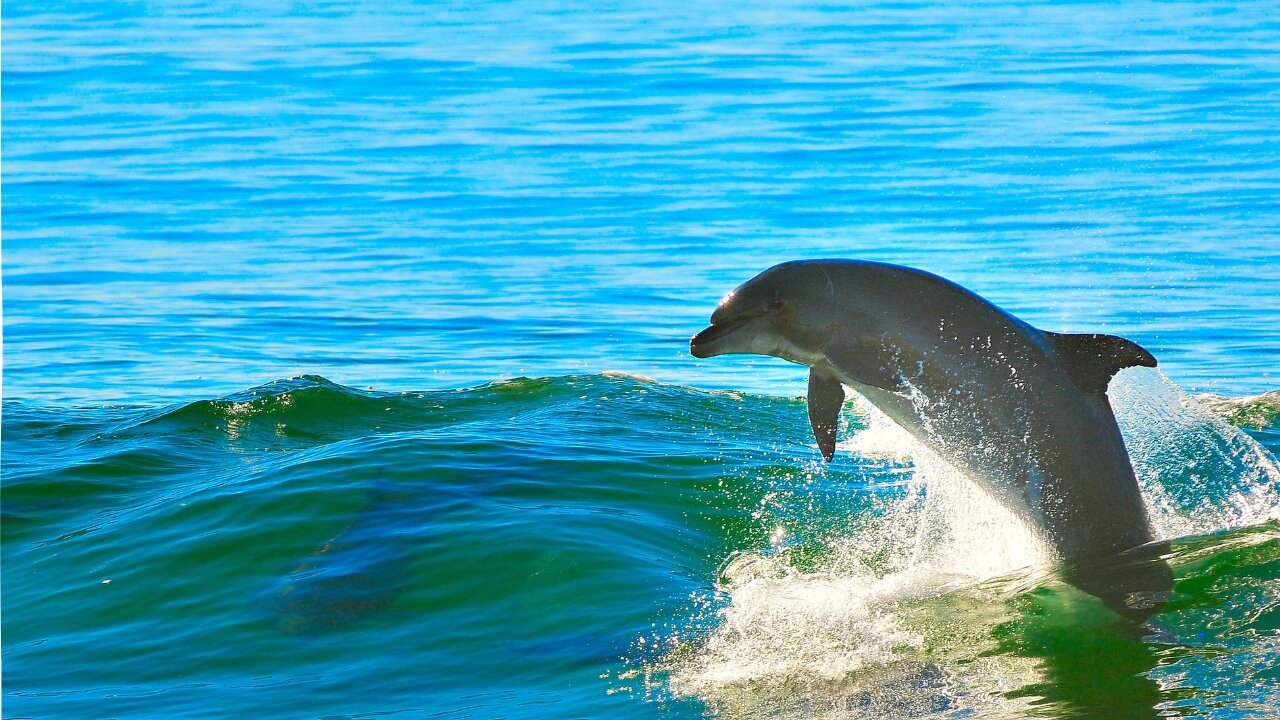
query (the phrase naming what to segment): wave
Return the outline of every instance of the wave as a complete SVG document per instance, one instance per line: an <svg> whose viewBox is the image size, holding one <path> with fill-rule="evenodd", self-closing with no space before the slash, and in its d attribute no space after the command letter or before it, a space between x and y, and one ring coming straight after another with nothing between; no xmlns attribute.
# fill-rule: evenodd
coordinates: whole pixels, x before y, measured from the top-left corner
<svg viewBox="0 0 1280 720"><path fill-rule="evenodd" d="M1247 396L1233 397L1207 393L1202 393L1194 396L1194 400L1207 411L1225 420L1235 426L1259 430L1275 424L1280 417L1280 390Z"/></svg>
<svg viewBox="0 0 1280 720"><path fill-rule="evenodd" d="M1161 698L1156 688L1160 652L1117 632L1099 603L1071 588L1021 521L983 496L974 485L865 402L857 402L841 450L907 467L905 475L885 477L873 512L848 518L847 531L819 542L782 543L733 555L723 568L713 594L703 601L692 638L678 639L664 661L639 663L650 694L699 697L727 717L857 717L946 716L959 712L988 717L1023 717L1042 701L1093 717L1153 717ZM1118 376L1109 393L1147 500L1147 511L1158 536L1172 541L1168 559L1179 580L1165 615L1185 625L1212 621L1219 641L1236 644L1269 623L1221 597L1247 593L1263 614L1280 606L1280 592L1273 586L1259 594L1250 584L1256 575L1272 576L1280 553L1280 468L1271 452L1223 418L1240 422L1239 406L1259 407L1255 398L1232 407L1205 408L1157 371L1134 369ZM1101 695L1070 687L1073 658L1041 657L1024 651L1050 635L1065 643L1069 633L1117 647L1115 652L1142 660L1122 672L1143 680L1120 684L1118 695ZM1155 642L1184 650L1204 641L1173 628ZM1241 649L1232 664L1266 661L1266 648ZM1019 652L1010 652L1009 634L1016 635ZM1214 582L1221 596L1201 589Z"/></svg>
<svg viewBox="0 0 1280 720"><path fill-rule="evenodd" d="M976 548L1000 545L1015 549L1010 557L992 557L983 575L1034 561L1039 554L1016 520L982 497L965 479L864 403L846 414L841 470L815 463L802 399L701 390L616 372L602 374L510 379L468 388L409 392L362 390L307 375L276 381L227 396L167 407L47 408L8 400L5 405L5 521L22 522L24 515L77 499L132 499L174 478L190 478L190 484L165 487L169 495L239 481L250 457L253 467L283 469L297 464L385 451L384 443L439 438L438 452L466 454L516 446L529 453L609 453L610 448L637 449L650 444L666 456L742 459L744 467L759 463L852 480L855 487L871 486L874 506L885 488L899 486L909 500L876 509L881 513L915 513L901 519L904 552L891 553L919 561L930 547L951 546L961 556L977 556ZM1191 398L1166 380L1124 373L1112 389L1117 415L1162 538L1201 533L1274 518L1275 464L1269 453L1234 425L1251 429L1265 420L1263 435L1275 429L1276 392L1245 398ZM973 532L939 529L962 520L938 515L944 507L987 507L987 514L970 514ZM784 491L792 500L807 492L803 488ZM1017 542L995 543L993 533L1007 539L1017 535ZM199 472L211 464L224 466L226 471ZM538 449L538 439L549 440L554 449ZM932 517L922 531L916 517ZM934 502L924 503L928 486Z"/></svg>
<svg viewBox="0 0 1280 720"><path fill-rule="evenodd" d="M303 375L271 382L232 394L163 408L116 406L100 408L56 408L6 400L6 425L26 432L74 440L155 428L171 429L183 432L202 431L235 432L246 424L258 423L273 427L272 435L321 442L375 432L440 426L513 412L532 412L560 402L606 397L610 393L650 392L658 402L692 402L700 409L723 409L723 401L761 403L769 407L799 399L728 391L703 390L682 385L662 383L641 375L619 371L606 371L597 374L512 378L470 387L441 390L389 392L346 386L316 375ZM1183 404L1197 403L1200 409L1235 426L1256 430L1274 426L1280 417L1280 390L1240 398L1207 394L1178 397ZM713 415L708 420L724 420L723 416Z"/></svg>
<svg viewBox="0 0 1280 720"><path fill-rule="evenodd" d="M620 373L513 379L467 388L410 392L359 390L310 375L281 380L230 395L168 407L48 408L8 401L4 415L5 565L40 568L44 574L5 574L14 617L83 617L80 589L41 590L46 574L110 583L127 603L111 611L165 641L185 608L214 606L198 632L244 638L435 632L439 647L502 663L592 663L592 675L621 655L627 660L605 680L610 690L706 704L727 716L925 716L972 711L984 717L1023 716L1038 701L1080 707L1085 647L1100 647L1117 662L1114 706L1144 718L1160 701L1151 684L1203 683L1265 665L1267 649L1245 639L1275 623L1280 536L1275 457L1254 439L1275 431L1275 420L1255 431L1246 416L1188 396L1157 372L1137 369L1120 374L1110 391L1159 535L1170 540L1177 585L1156 640L1138 642L1108 627L1106 611L1065 583L1025 527L868 405L850 405L835 462L819 461L801 398L699 390ZM68 661L94 643L142 643L98 629L64 645ZM1194 661L1228 647L1190 680L1164 668ZM505 646L479 652L494 627L503 627ZM527 617L532 606L554 620Z"/></svg>

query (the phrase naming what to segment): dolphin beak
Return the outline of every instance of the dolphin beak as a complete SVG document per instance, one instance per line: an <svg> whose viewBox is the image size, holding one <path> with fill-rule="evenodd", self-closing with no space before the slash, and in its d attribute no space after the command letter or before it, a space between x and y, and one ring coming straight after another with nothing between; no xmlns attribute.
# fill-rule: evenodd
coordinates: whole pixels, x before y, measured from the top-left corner
<svg viewBox="0 0 1280 720"><path fill-rule="evenodd" d="M697 358L707 358L724 353L717 345L717 342L732 331L739 323L726 323L724 324L713 324L696 334L690 341L690 354Z"/></svg>
<svg viewBox="0 0 1280 720"><path fill-rule="evenodd" d="M724 319L725 310L722 306L711 316L711 325L694 336L690 342L690 354L698 358L705 358L724 354L747 353L757 352L750 348L751 343L750 338L755 334L750 332L744 333L748 338L738 337L738 331L753 326L754 321L768 315L770 311L766 306L740 313L729 319Z"/></svg>

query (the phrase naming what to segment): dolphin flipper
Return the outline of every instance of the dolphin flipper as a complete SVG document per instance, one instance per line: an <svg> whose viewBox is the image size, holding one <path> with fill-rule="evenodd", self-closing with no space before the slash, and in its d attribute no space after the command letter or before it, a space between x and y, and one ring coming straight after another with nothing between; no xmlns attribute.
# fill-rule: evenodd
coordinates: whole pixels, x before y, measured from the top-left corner
<svg viewBox="0 0 1280 720"><path fill-rule="evenodd" d="M831 461L834 455L839 417L845 398L843 387L839 379L828 371L813 367L810 372L808 386L807 401L810 424L821 453L825 461Z"/></svg>
<svg viewBox="0 0 1280 720"><path fill-rule="evenodd" d="M1132 341L1117 336L1102 334L1064 334L1041 331L1065 367L1066 372L1079 389L1084 391L1105 393L1110 380L1119 370L1133 366L1156 367L1157 361L1150 353Z"/></svg>

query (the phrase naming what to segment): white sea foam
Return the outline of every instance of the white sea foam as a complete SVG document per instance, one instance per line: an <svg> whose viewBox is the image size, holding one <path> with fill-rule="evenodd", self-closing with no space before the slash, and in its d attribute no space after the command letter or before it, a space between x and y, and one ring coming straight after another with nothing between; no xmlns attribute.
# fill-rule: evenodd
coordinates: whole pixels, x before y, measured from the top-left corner
<svg viewBox="0 0 1280 720"><path fill-rule="evenodd" d="M840 444L838 449L911 465L905 491L881 498L873 524L833 542L821 570L802 573L784 555L740 554L722 570L721 589L732 597L716 630L694 656L680 661L668 681L674 693L702 695L726 715L748 717L757 714L839 717L899 716L905 705L943 703L952 710L980 701L988 715L999 715L997 707L1022 708L1021 701L1002 699L1001 691L1028 683L1036 676L1033 662L1003 657L977 661L974 643L968 666L982 668L982 674L956 673L937 664L927 647L944 625L936 622L934 601L949 593L989 595L994 591L978 587L982 580L1040 563L1048 552L1020 520L872 406L859 399L855 411L865 427ZM990 616L990 597L974 605ZM958 613L954 596L945 613Z"/></svg>
<svg viewBox="0 0 1280 720"><path fill-rule="evenodd" d="M605 370L600 374L605 377L621 379L627 379L646 384L658 384L654 378L641 374L619 370Z"/></svg>
<svg viewBox="0 0 1280 720"><path fill-rule="evenodd" d="M1016 516L991 499L971 481L866 402L858 398L854 411L862 427L837 446L840 451L910 465L904 492L882 495L872 519L830 544L828 556L817 570L800 571L785 553L742 553L724 567L719 589L730 597L711 636L668 666L670 691L703 697L724 717L887 717L967 714L988 717L1021 717L1027 710L1025 700L1006 697L1007 691L1039 681L1038 663L1006 653L983 653L993 645L991 629L1011 616L1003 600L1046 581L1045 561L1052 555ZM1272 455L1245 434L1204 409L1159 372L1137 368L1120 373L1109 394L1131 454L1157 536L1171 538L1251 525L1280 517L1280 472Z"/></svg>

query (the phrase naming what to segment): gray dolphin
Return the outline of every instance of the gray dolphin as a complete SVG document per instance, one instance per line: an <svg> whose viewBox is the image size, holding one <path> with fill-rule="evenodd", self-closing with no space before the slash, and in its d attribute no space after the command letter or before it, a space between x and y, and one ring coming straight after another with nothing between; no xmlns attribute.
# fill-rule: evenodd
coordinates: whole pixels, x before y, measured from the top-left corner
<svg viewBox="0 0 1280 720"><path fill-rule="evenodd" d="M833 458L844 384L854 389L927 446L958 467L996 499L1024 519L1067 563L1066 578L1126 617L1141 622L1158 609L1172 585L1172 574L1153 538L1132 467L1106 394L1109 379L1123 367L1157 365L1152 355L1129 340L1110 335L1053 333L1039 330L956 284L922 270L882 263L847 260L805 260L775 265L729 293L713 313L710 326L691 339L690 354L700 358L737 353L769 355L811 367L807 396L810 423L824 460Z"/></svg>

